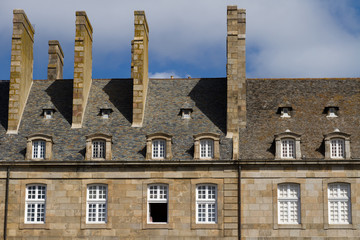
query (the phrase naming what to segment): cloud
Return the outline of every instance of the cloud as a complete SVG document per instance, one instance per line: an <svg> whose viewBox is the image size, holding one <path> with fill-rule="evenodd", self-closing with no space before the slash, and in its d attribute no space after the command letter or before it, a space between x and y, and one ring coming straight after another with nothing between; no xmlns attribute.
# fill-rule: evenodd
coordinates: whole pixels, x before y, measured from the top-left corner
<svg viewBox="0 0 360 240"><path fill-rule="evenodd" d="M46 78L48 40L56 39L60 41L65 54L64 76L71 79L73 75L73 53L75 29L75 10L85 10L92 24L94 31L93 54L93 78L120 77L130 77L130 43L133 37L133 10L145 10L149 26L149 66L153 73L168 73L175 72L182 77L188 74L199 77L220 77L226 75L226 5L238 5L238 8L247 8L247 77L320 77L359 76L360 48L360 23L359 8L355 1L317 0L278 0L274 1L262 0L227 0L223 1L211 0L185 0L181 1L169 0L139 0L129 1L107 0L106 4L91 0L63 0L60 4L53 0L5 0L0 2L0 79L8 79L10 66L10 57L12 26L12 8L23 8L31 22L35 24L34 63L34 78Z"/></svg>
<svg viewBox="0 0 360 240"><path fill-rule="evenodd" d="M155 73L149 73L149 78L171 78L171 76L174 78L182 78L173 72L157 72Z"/></svg>

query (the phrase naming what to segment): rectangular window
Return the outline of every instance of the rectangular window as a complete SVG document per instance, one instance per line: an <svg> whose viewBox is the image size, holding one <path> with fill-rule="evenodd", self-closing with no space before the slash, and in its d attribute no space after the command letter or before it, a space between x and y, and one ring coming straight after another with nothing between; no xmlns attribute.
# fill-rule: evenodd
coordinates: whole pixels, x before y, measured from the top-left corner
<svg viewBox="0 0 360 240"><path fill-rule="evenodd" d="M157 139L152 141L152 158L156 158L163 159L165 158L165 140L159 139Z"/></svg>
<svg viewBox="0 0 360 240"><path fill-rule="evenodd" d="M279 184L278 187L278 223L281 224L299 224L300 222L300 189L298 184L289 184L285 183L287 184Z"/></svg>
<svg viewBox="0 0 360 240"><path fill-rule="evenodd" d="M32 158L35 159L45 159L45 141L43 140L34 140L32 143Z"/></svg>
<svg viewBox="0 0 360 240"><path fill-rule="evenodd" d="M213 158L213 140L211 139L204 139L200 140L200 158Z"/></svg>
<svg viewBox="0 0 360 240"><path fill-rule="evenodd" d="M344 183L333 183L328 185L328 204L329 224L350 224L351 222L351 213L350 188L350 184Z"/></svg>
<svg viewBox="0 0 360 240"><path fill-rule="evenodd" d="M103 185L89 185L87 189L87 223L106 223L107 221L107 186Z"/></svg>
<svg viewBox="0 0 360 240"><path fill-rule="evenodd" d="M199 223L208 223L212 224L217 223L217 187L214 185L197 185L196 192L196 222Z"/></svg>
<svg viewBox="0 0 360 240"><path fill-rule="evenodd" d="M167 223L168 221L168 186L166 185L149 185L148 188L148 193L147 197L148 203L148 223Z"/></svg>
<svg viewBox="0 0 360 240"><path fill-rule="evenodd" d="M42 185L28 185L26 188L25 214L25 223L40 224L45 223L45 219L46 199L46 186Z"/></svg>
<svg viewBox="0 0 360 240"><path fill-rule="evenodd" d="M295 158L295 141L292 139L282 139L281 142L282 151L281 152L281 157L284 158Z"/></svg>
<svg viewBox="0 0 360 240"><path fill-rule="evenodd" d="M103 140L94 140L92 143L92 152L93 156L91 157L96 158L105 159L105 141Z"/></svg>
<svg viewBox="0 0 360 240"><path fill-rule="evenodd" d="M344 153L344 140L342 139L333 139L330 141L331 147L331 158L344 158L345 154Z"/></svg>

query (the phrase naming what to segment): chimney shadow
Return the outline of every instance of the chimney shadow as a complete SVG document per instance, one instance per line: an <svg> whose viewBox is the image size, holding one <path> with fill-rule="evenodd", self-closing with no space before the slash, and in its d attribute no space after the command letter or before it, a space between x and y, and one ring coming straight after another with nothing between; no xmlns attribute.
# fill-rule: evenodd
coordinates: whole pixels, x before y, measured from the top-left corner
<svg viewBox="0 0 360 240"><path fill-rule="evenodd" d="M227 108L226 110L227 102L227 89L226 78L208 79L202 78L198 82L189 94L190 98L194 101L196 106L223 132L226 133L226 116Z"/></svg>
<svg viewBox="0 0 360 240"><path fill-rule="evenodd" d="M52 102L57 110L60 112L70 125L72 124L72 110L73 88L73 80L56 80L46 89L46 93L50 96Z"/></svg>
<svg viewBox="0 0 360 240"><path fill-rule="evenodd" d="M8 122L8 115L9 97L9 88L10 82L8 81L0 81L0 106L2 106L0 109L0 121L5 130L7 130Z"/></svg>
<svg viewBox="0 0 360 240"><path fill-rule="evenodd" d="M132 112L133 90L133 80L131 79L111 79L108 84L104 85L103 91L109 96L109 100L130 123L131 125L132 121Z"/></svg>

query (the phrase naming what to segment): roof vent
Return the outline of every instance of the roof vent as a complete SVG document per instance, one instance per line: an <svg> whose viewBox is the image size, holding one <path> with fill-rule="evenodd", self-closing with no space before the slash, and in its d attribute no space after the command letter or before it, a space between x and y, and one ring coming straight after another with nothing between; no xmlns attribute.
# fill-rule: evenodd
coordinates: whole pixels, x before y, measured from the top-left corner
<svg viewBox="0 0 360 240"><path fill-rule="evenodd" d="M286 129L285 132L292 132L288 129Z"/></svg>
<svg viewBox="0 0 360 240"><path fill-rule="evenodd" d="M182 117L182 119L191 119L191 115L193 111L193 107L190 103L186 102L185 102L181 108L180 110L180 114Z"/></svg>

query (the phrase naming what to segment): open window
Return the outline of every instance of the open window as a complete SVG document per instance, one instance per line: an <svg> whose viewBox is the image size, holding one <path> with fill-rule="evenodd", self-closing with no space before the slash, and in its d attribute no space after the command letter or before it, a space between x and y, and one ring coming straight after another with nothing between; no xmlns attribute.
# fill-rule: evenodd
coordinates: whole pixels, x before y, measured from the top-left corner
<svg viewBox="0 0 360 240"><path fill-rule="evenodd" d="M98 133L86 136L86 154L85 159L88 160L111 160L112 158L111 146L112 144L112 137L108 135L99 133Z"/></svg>
<svg viewBox="0 0 360 240"><path fill-rule="evenodd" d="M200 134L194 135L194 159L202 159L207 160L211 159L218 160L220 157L220 152L219 148L220 136L219 134L209 133L202 133Z"/></svg>
<svg viewBox="0 0 360 240"><path fill-rule="evenodd" d="M275 159L301 159L300 138L301 136L288 130L286 132L276 135L275 136L275 140L276 150Z"/></svg>
<svg viewBox="0 0 360 240"><path fill-rule="evenodd" d="M147 136L146 155L146 159L149 160L153 159L156 160L169 160L172 158L171 143L172 136L164 133L156 133L148 135Z"/></svg>
<svg viewBox="0 0 360 240"><path fill-rule="evenodd" d="M51 136L43 134L35 134L33 135L32 135L27 138L26 159L29 160L51 160L52 158L52 149L53 141Z"/></svg>
<svg viewBox="0 0 360 240"><path fill-rule="evenodd" d="M333 133L328 134L324 136L325 146L325 159L349 159L351 158L350 147L350 135L345 133L340 132L337 128Z"/></svg>
<svg viewBox="0 0 360 240"><path fill-rule="evenodd" d="M147 202L148 214L147 222L150 223L168 223L168 186L164 184L150 184L152 185L148 185Z"/></svg>

